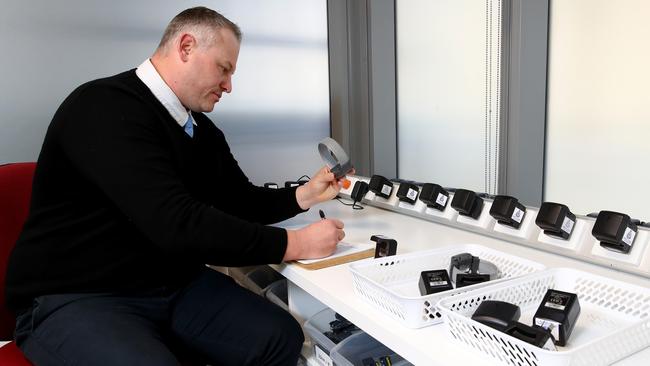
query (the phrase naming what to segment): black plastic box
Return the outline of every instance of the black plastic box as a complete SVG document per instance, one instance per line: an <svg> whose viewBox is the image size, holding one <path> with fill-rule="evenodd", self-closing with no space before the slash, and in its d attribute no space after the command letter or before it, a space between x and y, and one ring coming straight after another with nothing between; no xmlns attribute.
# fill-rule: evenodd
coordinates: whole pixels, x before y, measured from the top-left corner
<svg viewBox="0 0 650 366"><path fill-rule="evenodd" d="M598 215L592 231L592 235L601 242L600 245L605 248L622 253L629 253L636 237L637 230L637 226L628 215L621 213L610 211L600 211Z"/></svg>
<svg viewBox="0 0 650 366"><path fill-rule="evenodd" d="M459 189L454 192L454 197L451 203L452 208L456 209L460 215L472 217L474 219L478 219L481 213L484 204L483 199L479 197L475 192L468 190L463 189Z"/></svg>
<svg viewBox="0 0 650 366"><path fill-rule="evenodd" d="M401 183L398 190L396 195L400 201L405 202L412 204L415 204L419 193L419 188L417 185L409 183Z"/></svg>
<svg viewBox="0 0 650 366"><path fill-rule="evenodd" d="M490 215L498 221L498 223L518 229L523 221L527 209L514 197L502 195L499 195L495 197L489 212Z"/></svg>
<svg viewBox="0 0 650 366"><path fill-rule="evenodd" d="M568 240L576 223L576 217L569 209L566 205L552 202L543 202L540 208L535 221L536 225L542 229L546 235L548 235Z"/></svg>
<svg viewBox="0 0 650 366"><path fill-rule="evenodd" d="M376 196L381 197L387 199L389 198L392 192L394 186L392 182L386 178L380 175L373 175L370 180L369 185L369 190L375 194Z"/></svg>
<svg viewBox="0 0 650 366"><path fill-rule="evenodd" d="M419 199L423 202L429 207L442 211L446 208L449 198L449 194L444 188L437 184L431 183L425 183L422 187Z"/></svg>

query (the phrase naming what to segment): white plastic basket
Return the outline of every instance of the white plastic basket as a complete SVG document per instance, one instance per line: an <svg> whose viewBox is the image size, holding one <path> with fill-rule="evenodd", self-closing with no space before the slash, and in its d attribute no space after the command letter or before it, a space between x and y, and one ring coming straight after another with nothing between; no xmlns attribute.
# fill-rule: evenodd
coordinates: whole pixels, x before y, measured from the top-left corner
<svg viewBox="0 0 650 366"><path fill-rule="evenodd" d="M507 365L539 366L544 365L576 365L593 366L610 364L650 345L650 289L637 286L576 270L563 268L543 271L509 281L483 287L452 298L445 298L438 303L448 330L454 338ZM471 315L483 300L500 300L518 305L522 312L520 322L531 325L533 317L548 288L577 294L581 308L581 313L566 346L550 351L539 348L472 320Z"/></svg>
<svg viewBox="0 0 650 366"><path fill-rule="evenodd" d="M349 266L353 277L354 290L360 296L406 326L412 328L419 328L440 323L442 319L436 304L441 298L459 294L494 283L544 269L543 265L529 260L475 244L458 244L441 248L382 258L365 260L354 263ZM427 270L448 269L452 256L466 252L494 263L500 271L500 279L425 296L420 295L418 284L421 272Z"/></svg>

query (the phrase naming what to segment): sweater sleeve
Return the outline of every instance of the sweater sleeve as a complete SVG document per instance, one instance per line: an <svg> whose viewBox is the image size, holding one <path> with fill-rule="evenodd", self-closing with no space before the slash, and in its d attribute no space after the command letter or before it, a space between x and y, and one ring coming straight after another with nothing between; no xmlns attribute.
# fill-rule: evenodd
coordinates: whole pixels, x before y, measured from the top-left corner
<svg viewBox="0 0 650 366"><path fill-rule="evenodd" d="M79 93L77 98L71 101L65 111L65 122L58 127L60 147L80 173L95 186L153 243L169 255L181 255L201 258L204 263L280 263L286 250L287 238L285 230L250 222L219 210L206 203L194 199L188 192L174 165L174 157L165 140L169 138L161 127L143 118L142 108L150 108L138 97L118 88L91 87Z"/></svg>
<svg viewBox="0 0 650 366"><path fill-rule="evenodd" d="M275 189L260 187L251 183L232 154L222 132L215 127L218 141L216 145L221 147L220 154L224 169L227 173L229 184L229 191L227 195L219 197L220 204L228 206L228 212L238 217L251 221L263 224L276 223L294 216L304 211L298 204L296 200L296 187Z"/></svg>

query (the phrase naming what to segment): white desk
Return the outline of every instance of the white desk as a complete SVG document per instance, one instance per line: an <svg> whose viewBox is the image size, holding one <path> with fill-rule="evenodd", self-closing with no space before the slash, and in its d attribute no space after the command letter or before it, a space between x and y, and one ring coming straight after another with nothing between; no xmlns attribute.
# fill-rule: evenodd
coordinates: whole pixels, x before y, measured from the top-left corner
<svg viewBox="0 0 650 366"><path fill-rule="evenodd" d="M293 313L304 319L320 309L314 309L312 297L341 314L369 334L416 365L455 365L459 363L481 365L491 364L491 358L452 340L442 324L416 329L407 328L365 301L354 293L351 274L346 264L314 271L306 270L290 263L273 266L290 281L289 292L289 305ZM313 208L307 212L278 225L288 228L301 227L319 219L318 208L323 209L328 218L336 218L345 222L346 242L355 243L369 243L372 234L382 234L398 240L398 254L462 243L475 243L536 261L550 267L571 267L650 288L650 279L621 272L492 238L369 206L362 210L354 210L334 200ZM622 366L650 364L650 349L647 348L615 364Z"/></svg>

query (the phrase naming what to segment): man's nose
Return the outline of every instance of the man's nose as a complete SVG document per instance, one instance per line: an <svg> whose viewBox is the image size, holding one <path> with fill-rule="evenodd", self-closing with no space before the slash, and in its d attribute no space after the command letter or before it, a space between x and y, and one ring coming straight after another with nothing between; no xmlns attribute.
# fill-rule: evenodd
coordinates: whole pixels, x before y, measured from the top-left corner
<svg viewBox="0 0 650 366"><path fill-rule="evenodd" d="M231 76L229 76L222 82L221 86L225 93L231 93L232 89L232 80Z"/></svg>

